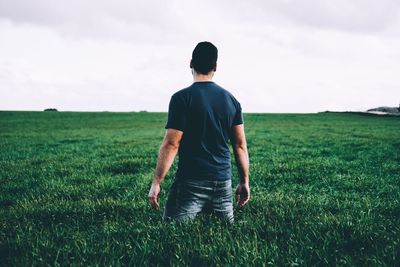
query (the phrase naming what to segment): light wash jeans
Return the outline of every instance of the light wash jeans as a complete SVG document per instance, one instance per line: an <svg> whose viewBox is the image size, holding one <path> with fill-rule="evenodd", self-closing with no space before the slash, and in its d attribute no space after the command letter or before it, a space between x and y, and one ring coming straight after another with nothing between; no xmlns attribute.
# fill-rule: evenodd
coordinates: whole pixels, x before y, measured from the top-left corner
<svg viewBox="0 0 400 267"><path fill-rule="evenodd" d="M193 219L201 212L214 214L221 219L231 222L234 220L233 211L232 194L231 179L223 181L198 180L190 179L178 179L174 178L174 180L170 188L169 187L168 197L163 215L163 220L173 219L179 221L185 221Z"/></svg>

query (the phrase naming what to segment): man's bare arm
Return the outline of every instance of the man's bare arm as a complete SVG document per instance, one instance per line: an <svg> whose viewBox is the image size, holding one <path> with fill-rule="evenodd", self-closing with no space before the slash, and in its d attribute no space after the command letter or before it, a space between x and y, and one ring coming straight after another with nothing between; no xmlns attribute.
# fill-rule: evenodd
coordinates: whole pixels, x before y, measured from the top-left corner
<svg viewBox="0 0 400 267"><path fill-rule="evenodd" d="M236 190L236 196L238 204L242 207L246 205L250 198L249 177L249 159L244 129L244 125L240 124L233 127L232 131L232 144L235 157L236 164L238 168L240 182Z"/></svg>
<svg viewBox="0 0 400 267"><path fill-rule="evenodd" d="M149 193L149 201L152 207L158 209L159 207L158 201L158 197L160 190L160 184L164 179L168 172L173 162L178 150L180 142L183 136L183 132L178 130L172 129L167 129L164 139L160 148L157 164L154 174L152 184Z"/></svg>

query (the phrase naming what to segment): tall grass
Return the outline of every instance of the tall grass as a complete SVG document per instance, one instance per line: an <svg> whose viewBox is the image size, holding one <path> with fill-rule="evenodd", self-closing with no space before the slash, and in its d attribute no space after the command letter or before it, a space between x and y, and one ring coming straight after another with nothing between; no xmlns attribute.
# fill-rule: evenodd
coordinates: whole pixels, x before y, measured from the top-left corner
<svg viewBox="0 0 400 267"><path fill-rule="evenodd" d="M21 265L182 265L209 266L230 265L241 266L278 265L282 266L321 265L400 266L400 118L336 113L306 114L244 114L251 164L251 178L252 199L244 209L235 208L235 224L228 225L212 217L202 216L189 224L161 223L161 211L151 210L146 199L163 134L166 113L84 113L62 112L0 112L0 266ZM161 207L165 204L166 193L176 167L176 162L162 186ZM233 185L239 178L234 170Z"/></svg>

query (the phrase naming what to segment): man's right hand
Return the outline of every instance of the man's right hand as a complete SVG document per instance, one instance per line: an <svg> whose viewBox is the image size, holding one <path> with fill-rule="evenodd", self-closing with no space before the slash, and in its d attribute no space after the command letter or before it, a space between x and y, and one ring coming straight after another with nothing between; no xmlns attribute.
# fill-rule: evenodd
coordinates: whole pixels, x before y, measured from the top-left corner
<svg viewBox="0 0 400 267"><path fill-rule="evenodd" d="M160 192L160 184L158 183L153 182L150 189L148 197L149 197L149 201L152 208L155 209L159 209L158 196Z"/></svg>
<svg viewBox="0 0 400 267"><path fill-rule="evenodd" d="M243 207L246 205L250 198L250 191L249 184L247 183L241 183L237 186L236 193L236 201L239 206Z"/></svg>

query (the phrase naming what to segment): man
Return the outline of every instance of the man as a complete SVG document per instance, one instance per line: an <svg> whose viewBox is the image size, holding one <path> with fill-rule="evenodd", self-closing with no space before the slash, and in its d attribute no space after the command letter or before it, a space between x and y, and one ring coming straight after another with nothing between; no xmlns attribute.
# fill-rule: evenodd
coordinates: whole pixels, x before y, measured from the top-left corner
<svg viewBox="0 0 400 267"><path fill-rule="evenodd" d="M240 180L236 190L236 198L239 206L244 207L250 198L249 179L249 160L240 103L227 91L212 81L213 75L217 68L218 50L211 42L200 42L194 49L190 66L194 80L192 85L175 93L170 100L165 136L161 146L157 164L149 194L150 205L155 209L159 208L158 197L160 190L160 185L171 166L179 149L179 157L178 168L169 191L167 202L164 210L163 219L172 219L180 221L192 219L201 212L212 213L221 218L233 222L233 214L231 176L231 163L228 142L231 142L239 172Z"/></svg>

